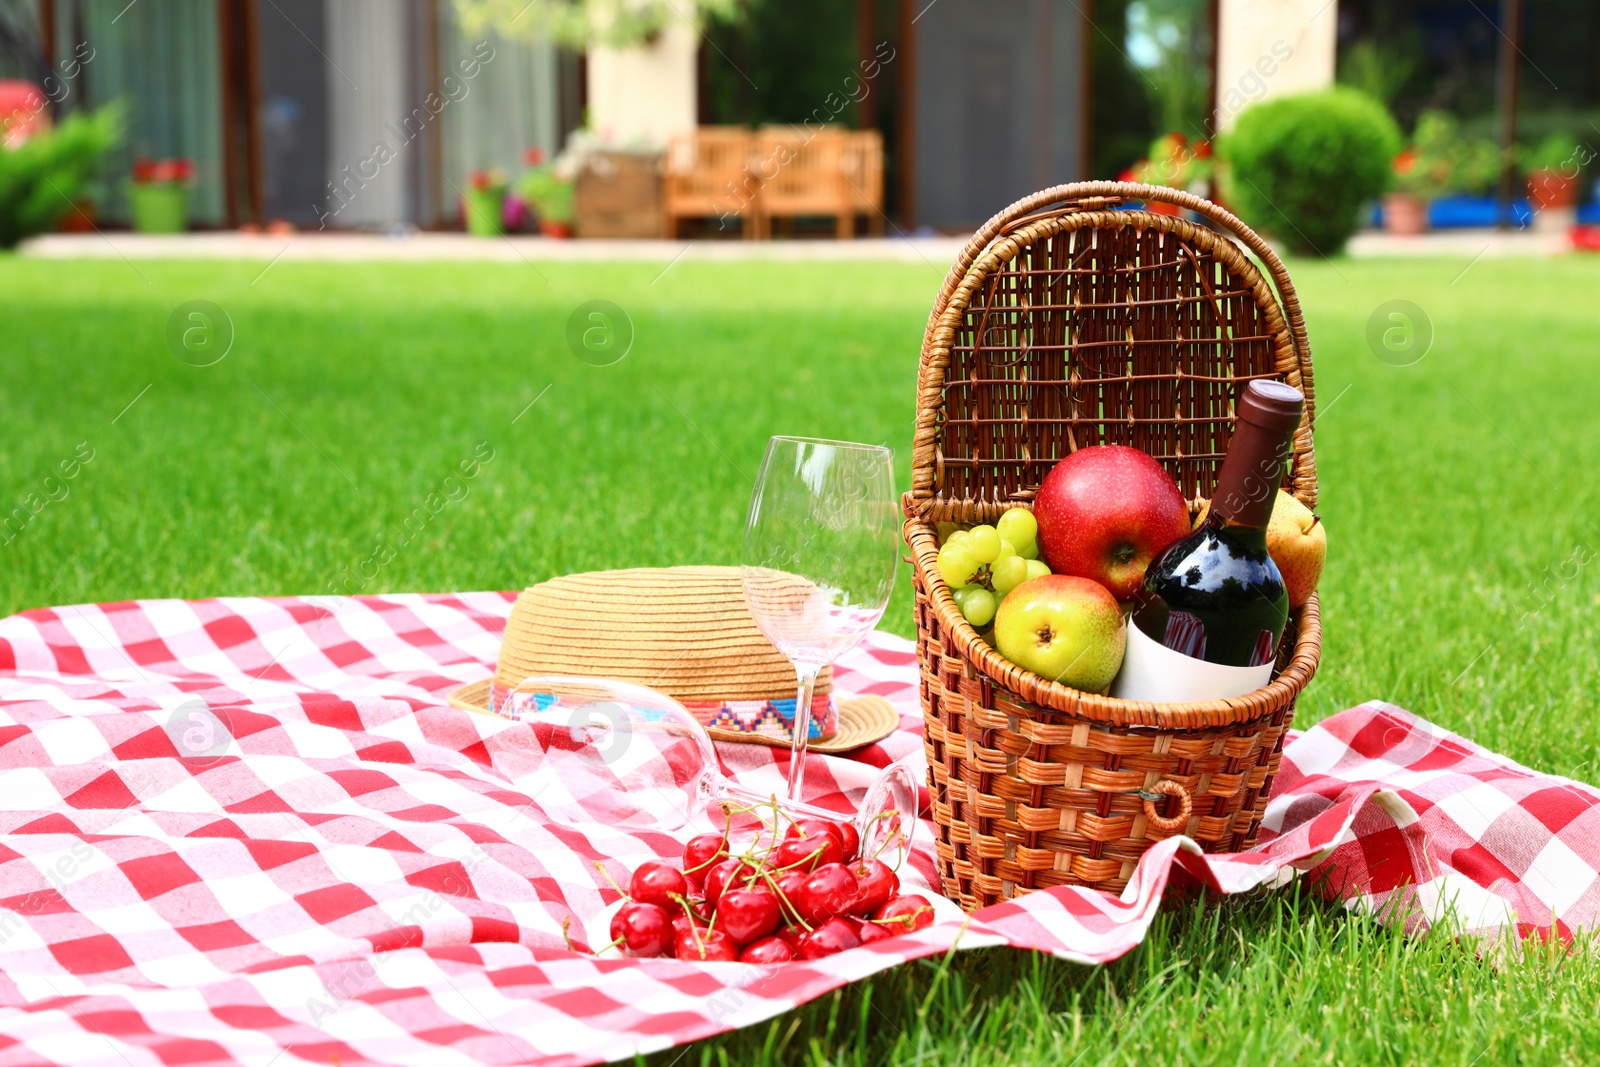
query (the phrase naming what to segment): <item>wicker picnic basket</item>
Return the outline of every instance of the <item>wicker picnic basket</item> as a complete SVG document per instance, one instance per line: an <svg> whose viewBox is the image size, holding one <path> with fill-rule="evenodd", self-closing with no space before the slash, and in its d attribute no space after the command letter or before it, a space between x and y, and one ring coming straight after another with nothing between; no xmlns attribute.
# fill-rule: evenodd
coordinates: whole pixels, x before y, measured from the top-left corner
<svg viewBox="0 0 1600 1067"><path fill-rule="evenodd" d="M1047 681L1004 660L964 621L937 569L937 521L992 522L1009 507L1029 504L1042 478L1061 457L1091 444L1127 444L1149 451L1175 477L1194 510L1210 493L1231 434L1234 397L1251 379L1280 379L1304 391L1307 402L1285 488L1315 506L1312 365L1302 316L1289 275L1266 243L1225 209L1178 190L1098 181L1057 187L1016 202L982 226L950 269L930 315L921 353L911 491L905 496L905 535L913 556L917 644L938 862L945 894L969 910L1039 888L1074 884L1119 892L1145 850L1162 838L1185 833L1207 851L1238 851L1254 844L1297 697L1319 664L1320 628L1316 597L1290 617L1270 685L1240 699L1161 706L1118 700ZM1122 205L1156 201L1192 210L1210 225Z"/></svg>

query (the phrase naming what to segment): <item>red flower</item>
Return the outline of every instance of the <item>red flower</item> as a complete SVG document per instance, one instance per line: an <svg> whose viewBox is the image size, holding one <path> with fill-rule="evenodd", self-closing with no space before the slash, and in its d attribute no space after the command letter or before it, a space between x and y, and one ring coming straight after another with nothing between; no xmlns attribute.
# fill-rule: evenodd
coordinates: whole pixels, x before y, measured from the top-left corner
<svg viewBox="0 0 1600 1067"><path fill-rule="evenodd" d="M529 166L537 166L542 164L544 160L544 154L542 148L535 146L526 149L523 156L524 163Z"/></svg>
<svg viewBox="0 0 1600 1067"><path fill-rule="evenodd" d="M1417 161L1417 154L1413 148L1408 148L1397 154L1392 163L1392 168L1395 173L1401 175L1409 174L1415 168Z"/></svg>

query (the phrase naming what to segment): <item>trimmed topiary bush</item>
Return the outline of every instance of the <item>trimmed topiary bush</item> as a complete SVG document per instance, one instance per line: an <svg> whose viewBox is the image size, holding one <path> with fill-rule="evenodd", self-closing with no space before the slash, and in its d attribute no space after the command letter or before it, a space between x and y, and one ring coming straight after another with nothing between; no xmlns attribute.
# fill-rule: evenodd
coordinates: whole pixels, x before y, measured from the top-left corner
<svg viewBox="0 0 1600 1067"><path fill-rule="evenodd" d="M1353 89L1338 88L1261 102L1241 113L1233 130L1223 137L1218 151L1225 164L1225 191L1230 204L1245 221L1268 233L1297 253L1325 256L1337 254L1357 228L1360 205L1384 193L1392 176L1391 163L1401 147L1400 131L1384 107L1372 97Z"/></svg>

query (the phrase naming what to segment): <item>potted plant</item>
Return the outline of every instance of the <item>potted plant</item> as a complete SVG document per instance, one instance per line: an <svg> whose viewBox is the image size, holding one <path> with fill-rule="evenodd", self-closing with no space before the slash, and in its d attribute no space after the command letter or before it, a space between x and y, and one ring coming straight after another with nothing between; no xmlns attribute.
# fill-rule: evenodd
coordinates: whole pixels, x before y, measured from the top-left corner
<svg viewBox="0 0 1600 1067"><path fill-rule="evenodd" d="M1557 133L1550 135L1531 148L1520 153L1534 226L1541 229L1563 229L1575 222L1581 166L1577 138Z"/></svg>
<svg viewBox="0 0 1600 1067"><path fill-rule="evenodd" d="M486 237L500 236L503 232L503 202L509 182L506 172L499 167L488 170L474 170L469 176L468 187L463 196L463 211L467 232L475 236Z"/></svg>
<svg viewBox="0 0 1600 1067"><path fill-rule="evenodd" d="M522 199L531 206L538 219L540 232L549 237L568 238L572 236L575 213L574 184L572 180L559 176L553 164L543 163L529 169L523 176L519 188Z"/></svg>
<svg viewBox="0 0 1600 1067"><path fill-rule="evenodd" d="M182 233L188 229L188 191L194 180L194 166L191 160L182 158L153 161L146 157L139 157L134 164L128 191L131 219L134 230L144 233Z"/></svg>
<svg viewBox="0 0 1600 1067"><path fill-rule="evenodd" d="M1456 125L1454 117L1445 112L1428 111L1419 116L1411 144L1395 156L1392 164L1393 178L1391 189L1383 198L1384 229L1391 234L1410 236L1426 232L1428 228L1428 211L1430 203L1450 189L1453 175L1452 154Z"/></svg>

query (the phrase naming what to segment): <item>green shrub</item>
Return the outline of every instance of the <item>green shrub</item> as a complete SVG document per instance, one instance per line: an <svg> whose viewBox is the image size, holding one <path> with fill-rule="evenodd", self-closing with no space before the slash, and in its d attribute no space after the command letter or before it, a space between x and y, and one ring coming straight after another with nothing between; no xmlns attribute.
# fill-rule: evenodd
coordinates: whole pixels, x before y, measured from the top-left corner
<svg viewBox="0 0 1600 1067"><path fill-rule="evenodd" d="M36 134L15 148L0 148L0 248L11 248L29 236L49 230L82 193L96 172L101 157L121 136L121 110L113 105L90 115L75 112L53 130Z"/></svg>
<svg viewBox="0 0 1600 1067"><path fill-rule="evenodd" d="M1391 178L1391 162L1402 144L1399 130L1388 112L1372 97L1353 89L1340 88L1271 100L1252 106L1239 116L1235 128L1224 137L1218 151L1226 165L1226 196L1242 218L1280 240L1295 252L1327 256L1338 253L1357 227L1360 204L1384 193Z"/></svg>
<svg viewBox="0 0 1600 1067"><path fill-rule="evenodd" d="M542 222L561 223L571 223L575 217L575 184L556 175L554 164L542 164L527 171L520 180L519 193L525 202L532 205L537 216Z"/></svg>
<svg viewBox="0 0 1600 1067"><path fill-rule="evenodd" d="M1518 162L1523 172L1530 175L1542 171L1570 171L1575 174L1587 158L1579 160L1579 156L1584 149L1580 148L1580 139L1570 133L1550 133L1535 144L1519 149Z"/></svg>

